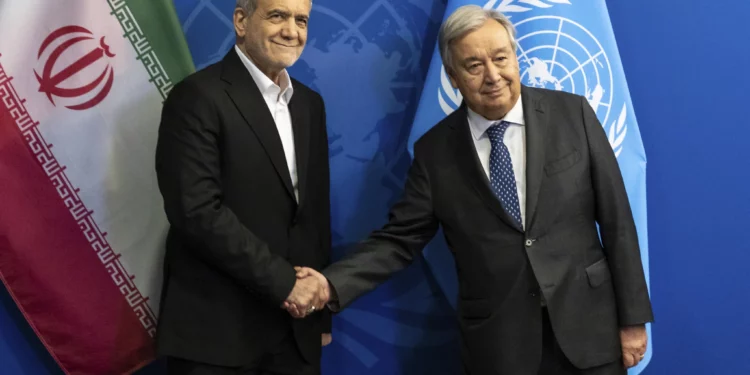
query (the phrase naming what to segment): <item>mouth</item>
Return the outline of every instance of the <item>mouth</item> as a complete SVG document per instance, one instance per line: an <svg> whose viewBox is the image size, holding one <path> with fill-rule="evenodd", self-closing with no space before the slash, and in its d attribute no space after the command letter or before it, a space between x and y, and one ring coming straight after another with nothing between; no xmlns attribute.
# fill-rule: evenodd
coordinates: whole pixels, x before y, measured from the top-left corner
<svg viewBox="0 0 750 375"><path fill-rule="evenodd" d="M486 91L483 93L485 96L494 97L498 97L502 95L507 87L508 86L504 87L503 87Z"/></svg>
<svg viewBox="0 0 750 375"><path fill-rule="evenodd" d="M298 46L294 45L288 45L281 43L273 41L272 42L272 43L282 47L289 48L295 48Z"/></svg>

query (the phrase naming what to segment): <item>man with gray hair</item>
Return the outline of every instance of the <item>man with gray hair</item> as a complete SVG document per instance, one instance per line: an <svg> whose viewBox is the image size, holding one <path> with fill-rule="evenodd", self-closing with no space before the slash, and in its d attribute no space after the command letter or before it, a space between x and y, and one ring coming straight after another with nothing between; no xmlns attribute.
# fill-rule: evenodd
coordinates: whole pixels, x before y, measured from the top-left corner
<svg viewBox="0 0 750 375"><path fill-rule="evenodd" d="M597 117L585 98L567 93L521 86L513 26L502 14L475 6L460 7L440 28L439 49L452 84L465 98L461 107L429 130L414 146L414 158L401 200L391 210L389 223L358 245L353 253L319 273L311 269L300 270L298 277L316 277L332 297L331 308L340 309L410 264L441 227L455 259L459 281L458 307L463 373L476 375L595 374L623 374L643 358L647 342L644 324L652 320L652 311L642 267L637 235L618 163Z"/></svg>
<svg viewBox="0 0 750 375"><path fill-rule="evenodd" d="M329 261L331 243L330 222L328 147L324 104L321 96L289 76L286 69L299 58L306 43L311 0L238 0L233 16L236 44L223 60L192 75L174 87L164 105L157 146L156 167L159 186L170 225L164 269L164 281L157 338L157 353L166 357L169 374L320 374L321 347L330 343L330 314L323 309L321 287L316 279L297 279L294 265L322 269ZM304 311L289 310L305 319L293 319L281 306L287 302L307 306Z"/></svg>

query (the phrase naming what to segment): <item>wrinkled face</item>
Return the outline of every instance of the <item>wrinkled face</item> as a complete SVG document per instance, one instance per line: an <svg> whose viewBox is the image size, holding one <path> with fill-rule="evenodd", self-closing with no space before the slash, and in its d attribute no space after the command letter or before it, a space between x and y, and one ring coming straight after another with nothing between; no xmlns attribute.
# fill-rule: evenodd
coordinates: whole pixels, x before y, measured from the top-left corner
<svg viewBox="0 0 750 375"><path fill-rule="evenodd" d="M450 70L449 74L453 87L459 89L469 108L488 119L497 120L505 116L516 103L521 93L521 87L518 61L507 30L498 22L492 19L487 21L478 29L463 36L452 43L450 49L453 60L453 66Z"/></svg>
<svg viewBox="0 0 750 375"><path fill-rule="evenodd" d="M279 72L295 63L303 51L307 38L307 28L311 5L311 0L259 0L257 7L250 16L242 8L236 8L234 14L234 25L239 45L261 71L270 76L276 76Z"/></svg>

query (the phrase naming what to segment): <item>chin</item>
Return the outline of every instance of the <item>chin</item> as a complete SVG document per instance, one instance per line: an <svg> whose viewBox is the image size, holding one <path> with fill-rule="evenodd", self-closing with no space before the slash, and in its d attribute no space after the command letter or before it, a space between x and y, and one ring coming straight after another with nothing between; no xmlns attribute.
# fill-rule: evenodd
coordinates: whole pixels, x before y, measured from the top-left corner
<svg viewBox="0 0 750 375"><path fill-rule="evenodd" d="M292 60L286 60L281 64L285 67L283 68L288 68L295 64L297 60L298 59L294 59Z"/></svg>
<svg viewBox="0 0 750 375"><path fill-rule="evenodd" d="M502 96L488 103L488 106L494 108L500 108L509 107L510 105L510 98L506 96Z"/></svg>
<svg viewBox="0 0 750 375"><path fill-rule="evenodd" d="M294 60L286 59L274 59L273 61L273 65L278 68L283 69L290 67L295 61Z"/></svg>
<svg viewBox="0 0 750 375"><path fill-rule="evenodd" d="M294 55L291 54L282 56L278 59L278 62L287 66L287 67L292 65L299 59L299 55Z"/></svg>

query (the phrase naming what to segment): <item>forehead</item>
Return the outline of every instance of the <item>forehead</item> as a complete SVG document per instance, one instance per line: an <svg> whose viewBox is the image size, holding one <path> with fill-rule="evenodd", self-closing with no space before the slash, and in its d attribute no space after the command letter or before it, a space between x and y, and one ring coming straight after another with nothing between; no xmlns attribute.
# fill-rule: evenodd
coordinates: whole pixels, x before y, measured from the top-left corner
<svg viewBox="0 0 750 375"><path fill-rule="evenodd" d="M503 25L493 19L489 19L478 29L470 32L454 41L453 46L456 52L460 54L472 53L477 50L494 50L502 48L506 48L511 52L512 46L509 34Z"/></svg>
<svg viewBox="0 0 750 375"><path fill-rule="evenodd" d="M294 13L301 14L309 15L311 8L312 4L310 0L258 0L258 9L263 10L268 10L277 9L289 11Z"/></svg>

